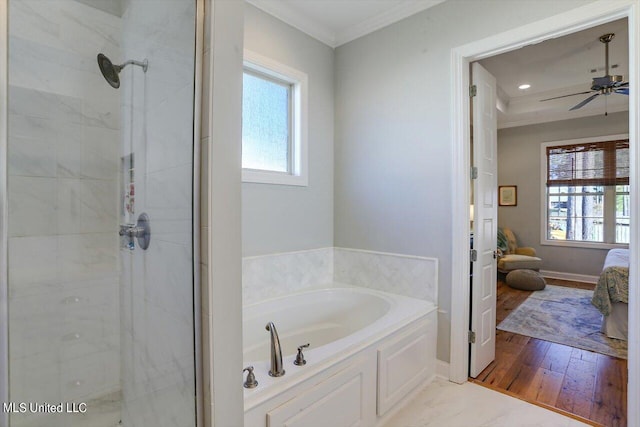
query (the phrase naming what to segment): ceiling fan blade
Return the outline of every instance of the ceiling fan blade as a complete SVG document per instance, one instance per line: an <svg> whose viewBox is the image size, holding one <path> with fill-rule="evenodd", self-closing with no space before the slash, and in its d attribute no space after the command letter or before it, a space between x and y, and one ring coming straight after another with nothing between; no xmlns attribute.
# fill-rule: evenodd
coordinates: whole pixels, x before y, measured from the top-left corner
<svg viewBox="0 0 640 427"><path fill-rule="evenodd" d="M584 91L586 92L582 92L565 95L549 98L540 100L540 102L557 99L573 96L578 95L589 94L594 92L592 91Z"/></svg>
<svg viewBox="0 0 640 427"><path fill-rule="evenodd" d="M615 90L615 93L626 95L629 95L629 88L620 88Z"/></svg>
<svg viewBox="0 0 640 427"><path fill-rule="evenodd" d="M598 96L601 94L599 93L597 93L584 100L570 109L569 111L577 110L577 109L581 108L585 105L590 102Z"/></svg>
<svg viewBox="0 0 640 427"><path fill-rule="evenodd" d="M614 86L617 87L623 87L627 86L627 87L629 86L629 82L622 82L620 83L615 83Z"/></svg>

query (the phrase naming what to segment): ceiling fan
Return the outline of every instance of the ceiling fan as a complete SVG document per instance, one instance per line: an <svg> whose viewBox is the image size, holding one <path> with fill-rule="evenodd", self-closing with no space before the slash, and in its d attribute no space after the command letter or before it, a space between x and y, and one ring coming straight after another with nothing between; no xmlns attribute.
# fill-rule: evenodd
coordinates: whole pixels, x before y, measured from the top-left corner
<svg viewBox="0 0 640 427"><path fill-rule="evenodd" d="M629 95L629 82L624 82L623 76L619 75L609 75L609 44L615 36L613 32L599 36L599 41L605 44L605 76L593 78L592 83L591 90L567 95L559 96L541 100L541 102L578 95L589 94L593 94L571 108L570 111L576 110L582 107L601 95L608 95L615 93L625 95Z"/></svg>

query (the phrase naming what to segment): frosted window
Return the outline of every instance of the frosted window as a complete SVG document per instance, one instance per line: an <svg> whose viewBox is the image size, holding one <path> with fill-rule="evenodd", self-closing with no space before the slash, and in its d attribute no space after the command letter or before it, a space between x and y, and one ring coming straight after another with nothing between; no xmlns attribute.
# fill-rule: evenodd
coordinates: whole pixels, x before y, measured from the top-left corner
<svg viewBox="0 0 640 427"><path fill-rule="evenodd" d="M286 173L290 172L290 139L291 119L290 114L291 84L277 82L269 78L245 72L243 79L242 167L248 169L266 170Z"/></svg>

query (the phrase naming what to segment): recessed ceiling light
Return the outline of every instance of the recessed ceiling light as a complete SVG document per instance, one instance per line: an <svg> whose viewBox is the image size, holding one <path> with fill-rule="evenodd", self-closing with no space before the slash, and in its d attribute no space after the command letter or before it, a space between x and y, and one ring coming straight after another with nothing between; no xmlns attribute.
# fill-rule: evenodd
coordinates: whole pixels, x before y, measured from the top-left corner
<svg viewBox="0 0 640 427"><path fill-rule="evenodd" d="M529 84L522 84L517 87L521 90L525 90L530 88L532 86Z"/></svg>

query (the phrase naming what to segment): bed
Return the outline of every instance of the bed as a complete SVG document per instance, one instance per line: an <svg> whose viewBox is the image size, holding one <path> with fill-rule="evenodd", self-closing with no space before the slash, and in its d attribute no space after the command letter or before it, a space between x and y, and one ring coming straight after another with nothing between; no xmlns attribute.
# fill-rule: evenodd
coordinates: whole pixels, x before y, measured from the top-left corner
<svg viewBox="0 0 640 427"><path fill-rule="evenodd" d="M628 334L628 306L629 278L629 249L613 249L608 252L605 260L602 272L596 285L592 299L592 303L603 315L601 332L611 338L627 340Z"/></svg>

